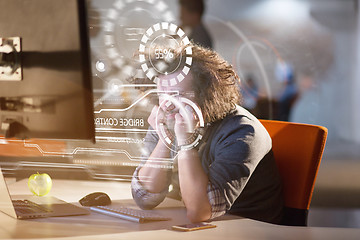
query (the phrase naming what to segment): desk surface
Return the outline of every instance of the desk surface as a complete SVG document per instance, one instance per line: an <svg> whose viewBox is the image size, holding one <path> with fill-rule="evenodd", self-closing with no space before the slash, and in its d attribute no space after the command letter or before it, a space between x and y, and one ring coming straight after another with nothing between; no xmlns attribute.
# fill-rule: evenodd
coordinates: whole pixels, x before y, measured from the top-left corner
<svg viewBox="0 0 360 240"><path fill-rule="evenodd" d="M345 239L349 240L354 239L359 239L360 233L360 229L340 228L300 227L290 227L274 225L248 219L228 215L212 222L218 227L211 229L202 230L191 232L178 232L171 230L171 225L189 223L186 217L186 212L181 202L170 199L165 199L167 200L154 210L163 215L170 216L173 220L162 222L155 222L139 224L99 214L93 212L89 215L84 216L49 218L29 220L16 220L0 212L0 239L49 239L53 238L60 239L141 239L153 240L165 239L178 240L189 239L204 239L208 240L215 239L237 240L242 239L316 239ZM130 183L89 181L58 180L54 180L51 195L76 204L79 199L89 193L97 191L102 191L108 193L112 200L114 205L123 204L136 208L136 204L131 200ZM12 195L24 194L28 194L27 184L25 180L17 182L9 182L8 186Z"/></svg>

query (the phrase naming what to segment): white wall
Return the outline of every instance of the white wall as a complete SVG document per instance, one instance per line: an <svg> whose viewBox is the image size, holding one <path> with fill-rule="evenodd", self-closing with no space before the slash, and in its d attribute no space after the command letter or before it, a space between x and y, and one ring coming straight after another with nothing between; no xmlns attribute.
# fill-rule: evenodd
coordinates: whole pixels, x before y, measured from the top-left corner
<svg viewBox="0 0 360 240"><path fill-rule="evenodd" d="M332 34L333 38L333 50L334 60L330 67L324 72L317 76L321 83L317 88L305 93L295 107L293 112L292 121L320 124L326 126L329 130L328 142L339 142L343 141L355 143L360 143L360 129L358 125L360 118L360 99L359 94L360 90L359 77L359 39L359 31L356 23L359 17L351 4L346 7L343 5L336 6L335 4L333 9L323 9L318 6L316 11L313 16L315 21Z"/></svg>

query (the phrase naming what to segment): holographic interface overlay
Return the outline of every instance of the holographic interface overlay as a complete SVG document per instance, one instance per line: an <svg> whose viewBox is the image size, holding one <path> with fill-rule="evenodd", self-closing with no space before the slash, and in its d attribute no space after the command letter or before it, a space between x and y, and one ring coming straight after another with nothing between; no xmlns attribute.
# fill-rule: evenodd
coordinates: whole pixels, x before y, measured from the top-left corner
<svg viewBox="0 0 360 240"><path fill-rule="evenodd" d="M263 97L268 100L267 109L268 114L267 118L272 119L273 115L273 107L271 103L274 93L273 81L270 80L273 73L270 69L273 64L278 61L280 56L274 47L269 44L262 41L256 41L252 38L249 38L241 28L232 22L224 20L215 16L209 16L209 18L218 23L226 30L228 31L227 38L235 37L240 45L236 46L235 44L236 49L232 51L232 64L235 68L243 84L248 71L255 72L259 79L259 83L263 89L260 94L264 95ZM264 53L266 53L266 57L264 58Z"/></svg>
<svg viewBox="0 0 360 240"><path fill-rule="evenodd" d="M133 61L133 55L139 46L140 40L148 26L160 21L174 22L175 18L173 14L170 10L165 1L159 0L116 0L111 8L108 9L104 12L106 13L101 24L103 35L103 43L105 48L106 56L98 58L95 62L95 67L97 74L104 76L111 74L112 67L114 72L126 79L130 79L138 73Z"/></svg>
<svg viewBox="0 0 360 240"><path fill-rule="evenodd" d="M161 141L172 151L176 152L181 149L186 149L186 150L194 148L198 146L203 136L204 126L204 119L201 111L199 107L192 101L187 98L180 96L179 97L179 93L171 95L166 92L164 93L160 93L162 97L156 116L156 129L159 135ZM175 122L167 121L167 118L166 114L173 114L173 112L167 113L166 112L164 117L160 112L164 105L169 105L173 104L177 112L187 112L186 107L190 107L192 111L194 118L198 122L194 127L188 114L184 114L183 116L185 119L186 128L186 132L190 133L189 137L185 140L185 144L182 145L180 149L175 141L174 126Z"/></svg>
<svg viewBox="0 0 360 240"><path fill-rule="evenodd" d="M166 22L160 22L162 23L157 23L148 28L142 37L139 47L139 60L141 67L147 78L156 83L161 80L156 76L160 75L164 76L177 72L179 73L175 76L170 78L162 77L161 84L164 86L173 86L182 81L189 72L192 64L192 50L189 39L185 34L185 32L175 24ZM185 51L181 50L185 49Z"/></svg>
<svg viewBox="0 0 360 240"><path fill-rule="evenodd" d="M160 94L156 84L140 85L129 84L121 86L123 91L129 93L133 91L135 93L129 95L127 102L120 106L116 104L114 106L101 104L96 108L94 121L96 129L96 144L80 141L53 142L28 140L8 140L0 138L0 145L8 144L17 148L17 152L22 151L25 156L43 157L44 162L36 162L29 159L15 164L5 163L7 172L13 172L20 168L25 169L43 168L58 169L63 172L69 169L83 171L93 179L103 179L121 181L128 181L132 177L133 168L142 164L144 160L144 156L148 156L149 154L144 146L146 134L157 131L149 128L148 118L152 109L155 105L159 105L158 96ZM153 165L162 168L173 168L172 164L177 154L169 158L160 158L154 159L151 161L161 163ZM57 163L53 162L46 162L46 157L50 157L52 160L56 158ZM167 94L178 94L178 92L172 92L168 91ZM145 90L142 91L138 90L140 87ZM123 168L127 169L124 174Z"/></svg>
<svg viewBox="0 0 360 240"><path fill-rule="evenodd" d="M169 7L167 1L161 0L111 0L107 1L97 0L90 0L88 16L89 15L90 42L92 58L93 83L95 102L95 106L106 104L123 104L127 99L129 95L133 95L136 90L131 90L130 93L124 91L122 86L131 83L136 83L138 79L145 79L146 77L139 64L138 60L134 59L134 55L137 51L142 37L146 30L152 25L158 22L174 22L176 19L172 11Z"/></svg>

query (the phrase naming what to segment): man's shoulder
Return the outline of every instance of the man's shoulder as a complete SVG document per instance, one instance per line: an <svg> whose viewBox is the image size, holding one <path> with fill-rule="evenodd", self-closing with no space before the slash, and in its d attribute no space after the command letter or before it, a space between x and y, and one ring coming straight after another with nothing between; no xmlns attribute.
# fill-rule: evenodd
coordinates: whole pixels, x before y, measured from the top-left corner
<svg viewBox="0 0 360 240"><path fill-rule="evenodd" d="M233 113L229 115L219 122L217 131L215 132L214 137L222 135L220 136L224 137L225 135L229 136L233 136L237 137L245 135L250 136L255 139L255 138L260 139L269 139L270 137L268 133L264 127L258 119L248 111L244 108L240 106L237 106Z"/></svg>
<svg viewBox="0 0 360 240"><path fill-rule="evenodd" d="M237 105L234 111L223 119L221 124L224 126L228 126L237 127L246 125L251 126L256 125L260 123L258 119L248 111L244 108L238 105Z"/></svg>

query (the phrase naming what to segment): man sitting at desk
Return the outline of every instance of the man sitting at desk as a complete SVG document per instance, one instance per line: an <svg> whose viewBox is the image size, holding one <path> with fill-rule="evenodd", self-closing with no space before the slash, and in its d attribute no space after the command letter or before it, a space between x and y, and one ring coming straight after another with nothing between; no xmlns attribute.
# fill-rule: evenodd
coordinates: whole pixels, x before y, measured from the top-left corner
<svg viewBox="0 0 360 240"><path fill-rule="evenodd" d="M238 77L233 68L214 51L193 44L192 49L192 64L189 72L184 79L176 84L169 84L169 80L177 77L181 69L169 74L158 76L159 105L154 107L148 119L149 125L157 131L149 131L145 140L145 146L147 153L144 157L144 161L135 171L132 180L132 191L134 199L141 208L148 209L154 208L163 201L166 196L182 199L186 208L188 218L193 222L205 221L222 215L227 212L250 218L273 223L279 223L282 215L283 205L281 183L272 151L271 137L259 121L245 109L238 105L240 98L237 86ZM176 59L185 56L185 49L180 49L174 57ZM172 159L170 168L164 165L164 159ZM203 127L199 128L202 119Z"/></svg>

